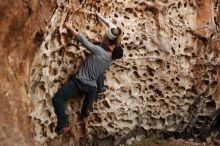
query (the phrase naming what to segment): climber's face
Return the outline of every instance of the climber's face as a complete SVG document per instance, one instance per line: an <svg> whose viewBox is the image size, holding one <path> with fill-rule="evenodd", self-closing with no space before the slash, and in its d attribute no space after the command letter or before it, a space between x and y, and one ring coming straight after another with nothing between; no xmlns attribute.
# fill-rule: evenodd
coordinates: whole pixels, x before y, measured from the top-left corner
<svg viewBox="0 0 220 146"><path fill-rule="evenodd" d="M112 50L117 46L114 44L110 45L108 47L110 51L114 51Z"/></svg>

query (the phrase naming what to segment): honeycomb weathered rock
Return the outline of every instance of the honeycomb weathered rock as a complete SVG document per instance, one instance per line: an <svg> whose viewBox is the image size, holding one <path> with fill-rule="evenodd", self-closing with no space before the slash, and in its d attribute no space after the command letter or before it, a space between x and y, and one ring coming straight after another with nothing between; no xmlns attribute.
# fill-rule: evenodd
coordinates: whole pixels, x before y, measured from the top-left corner
<svg viewBox="0 0 220 146"><path fill-rule="evenodd" d="M208 133L209 125L212 125L219 111L219 93L218 89L219 69L220 58L219 53L219 38L217 18L219 4L217 0L180 0L176 1L158 0L133 1L129 0L77 1L71 1L60 0L45 34L43 42L35 56L31 71L31 94L33 98L35 109L31 114L33 124L35 125L35 138L38 142L43 143L50 142L59 143L59 141L53 140L56 136L54 130L56 123L56 119L51 102L51 99L59 87L67 80L69 76L75 73L88 53L81 45L64 33L66 30L61 26L66 19L72 22L73 26L90 39L99 36L103 36L106 27L90 12L97 13L102 13L123 30L122 44L125 52L123 59L113 62L109 70L105 75L109 90L94 104L92 113L85 125L77 123L77 116L76 111L80 109L81 105L81 98L74 98L67 104L67 110L72 129L71 134L66 141L63 137L59 139L68 144L73 144L77 145L81 137L88 136L91 143L96 139L102 139L115 137L113 143L117 145L132 131L137 128L142 128L146 131L153 129L166 132L187 133L190 137L201 138Z"/></svg>

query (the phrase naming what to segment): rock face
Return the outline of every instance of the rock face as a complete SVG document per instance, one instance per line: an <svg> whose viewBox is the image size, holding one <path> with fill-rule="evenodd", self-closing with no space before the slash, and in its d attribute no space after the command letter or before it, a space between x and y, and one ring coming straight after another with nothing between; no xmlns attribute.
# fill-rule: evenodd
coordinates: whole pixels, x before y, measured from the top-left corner
<svg viewBox="0 0 220 146"><path fill-rule="evenodd" d="M16 141L16 135L20 133L21 144L28 144L34 140L29 138L32 132L35 141L40 144L57 145L61 144L72 145L119 145L125 143L127 139L139 135L148 135L154 133L162 134L165 138L173 136L177 138L192 138L196 140L202 140L211 135L218 137L220 116L219 107L220 100L219 95L219 68L220 58L219 54L220 42L219 28L220 24L220 5L218 0L180 0L176 1L160 0L131 1L127 0L80 1L68 0L59 0L55 2L49 1L33 1L25 2L17 1L11 9L9 1L2 4L5 8L0 15L6 22L1 22L1 49L6 51L1 51L1 66L7 70L0 71L3 85L1 85L1 94L4 98L1 105L4 110L0 117L0 122L6 123L0 128L4 131L1 136L8 145L6 137L10 136L12 143ZM69 76L75 73L88 54L87 50L65 33L66 29L62 27L63 21L68 21L89 39L103 36L106 26L90 13L100 13L113 22L123 30L122 44L125 53L123 59L113 62L109 70L105 75L105 82L109 88L94 105L91 114L86 123L77 123L77 112L81 106L83 97L74 97L66 106L72 130L69 135L57 137L54 131L56 124L56 118L52 104L51 99L59 87L68 80ZM25 12L19 10L26 6ZM15 12L7 15L6 11ZM27 119L30 114L30 123Z"/></svg>

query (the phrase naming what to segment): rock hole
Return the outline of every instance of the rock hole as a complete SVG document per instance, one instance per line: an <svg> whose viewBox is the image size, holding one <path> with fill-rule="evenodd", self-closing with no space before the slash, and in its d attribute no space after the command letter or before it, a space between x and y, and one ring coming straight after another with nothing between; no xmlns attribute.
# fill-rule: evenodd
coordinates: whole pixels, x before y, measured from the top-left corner
<svg viewBox="0 0 220 146"><path fill-rule="evenodd" d="M105 107L110 108L111 107L107 101L103 101L102 103Z"/></svg>
<svg viewBox="0 0 220 146"><path fill-rule="evenodd" d="M173 111L175 110L175 106L172 106L170 107L172 112ZM173 101L173 103L174 103L174 102Z"/></svg>
<svg viewBox="0 0 220 146"><path fill-rule="evenodd" d="M135 12L133 13L134 17L138 17L137 13Z"/></svg>
<svg viewBox="0 0 220 146"><path fill-rule="evenodd" d="M214 70L209 71L214 75L218 74L217 73L217 72L218 71Z"/></svg>
<svg viewBox="0 0 220 146"><path fill-rule="evenodd" d="M140 78L140 77L137 71L134 71L133 74L134 74L136 78Z"/></svg>
<svg viewBox="0 0 220 146"><path fill-rule="evenodd" d="M114 17L118 18L118 15L116 14L114 14Z"/></svg>
<svg viewBox="0 0 220 146"><path fill-rule="evenodd" d="M123 22L121 22L121 25L124 27L125 26Z"/></svg>
<svg viewBox="0 0 220 146"><path fill-rule="evenodd" d="M216 81L214 81L210 84L211 88L213 88L219 83Z"/></svg>
<svg viewBox="0 0 220 146"><path fill-rule="evenodd" d="M41 124L42 130L42 135L45 137L47 137L47 131L43 124Z"/></svg>
<svg viewBox="0 0 220 146"><path fill-rule="evenodd" d="M125 11L129 13L133 13L133 9L131 8L125 8Z"/></svg>
<svg viewBox="0 0 220 146"><path fill-rule="evenodd" d="M153 90L154 89L156 88L152 85L149 85L149 89Z"/></svg>
<svg viewBox="0 0 220 146"><path fill-rule="evenodd" d="M185 54L186 53L190 53L193 49L192 47L187 47L185 48L184 49Z"/></svg>
<svg viewBox="0 0 220 146"><path fill-rule="evenodd" d="M40 31L37 31L34 36L33 41L38 47L41 45L44 39L44 33L41 29Z"/></svg>
<svg viewBox="0 0 220 146"><path fill-rule="evenodd" d="M137 66L132 66L133 71L134 70L137 70L138 69Z"/></svg>
<svg viewBox="0 0 220 146"><path fill-rule="evenodd" d="M55 123L50 123L48 127L49 127L50 132L53 133L54 130L53 130L55 126Z"/></svg>
<svg viewBox="0 0 220 146"><path fill-rule="evenodd" d="M113 123L109 123L108 126L112 128L114 128L114 124Z"/></svg>
<svg viewBox="0 0 220 146"><path fill-rule="evenodd" d="M176 80L179 81L180 81L179 77L176 77Z"/></svg>
<svg viewBox="0 0 220 146"><path fill-rule="evenodd" d="M154 70L148 66L147 69L149 75L153 77L154 77Z"/></svg>
<svg viewBox="0 0 220 146"><path fill-rule="evenodd" d="M53 76L55 76L59 73L58 72L56 68L50 68L49 70L49 74Z"/></svg>
<svg viewBox="0 0 220 146"><path fill-rule="evenodd" d="M156 100L154 96L152 95L150 95L150 97L148 101L156 102Z"/></svg>
<svg viewBox="0 0 220 146"><path fill-rule="evenodd" d="M61 77L65 77L67 74L68 73L66 68L62 68L61 72L60 73Z"/></svg>
<svg viewBox="0 0 220 146"><path fill-rule="evenodd" d="M127 50L131 50L132 48L132 46L128 45L127 48Z"/></svg>
<svg viewBox="0 0 220 146"><path fill-rule="evenodd" d="M44 86L44 84L41 84L39 87L39 89L43 92L47 91L46 90Z"/></svg>
<svg viewBox="0 0 220 146"><path fill-rule="evenodd" d="M41 116L45 121L45 119L49 119L51 117L51 113L47 110L45 110L41 112Z"/></svg>
<svg viewBox="0 0 220 146"><path fill-rule="evenodd" d="M163 110L167 110L169 108L169 104L168 104L163 100L160 104L160 108Z"/></svg>
<svg viewBox="0 0 220 146"><path fill-rule="evenodd" d="M214 19L215 24L218 24L217 19L215 16Z"/></svg>
<svg viewBox="0 0 220 146"><path fill-rule="evenodd" d="M201 134L200 133L200 131L197 127L193 127L192 130L192 132L196 134L197 135Z"/></svg>
<svg viewBox="0 0 220 146"><path fill-rule="evenodd" d="M61 65L61 61L59 59L57 62L58 67L59 66Z"/></svg>
<svg viewBox="0 0 220 146"><path fill-rule="evenodd" d="M47 54L43 54L42 57L42 64L45 65L46 65L46 63L48 59L48 58Z"/></svg>
<svg viewBox="0 0 220 146"><path fill-rule="evenodd" d="M122 39L128 41L128 39L129 38L125 37Z"/></svg>
<svg viewBox="0 0 220 146"><path fill-rule="evenodd" d="M94 123L101 123L102 121L102 120L97 114L93 114L91 119L92 119Z"/></svg>
<svg viewBox="0 0 220 146"><path fill-rule="evenodd" d="M185 88L184 87L180 87L177 89L181 92L184 92L185 90Z"/></svg>
<svg viewBox="0 0 220 146"><path fill-rule="evenodd" d="M157 8L151 6L147 6L144 10L145 12L150 11L152 14L157 15L158 15L159 11Z"/></svg>
<svg viewBox="0 0 220 146"><path fill-rule="evenodd" d="M52 53L51 51L50 58L51 58L55 60L56 56L55 54L56 52L54 50Z"/></svg>
<svg viewBox="0 0 220 146"><path fill-rule="evenodd" d="M48 43L45 43L45 49L48 50L49 50L48 47Z"/></svg>
<svg viewBox="0 0 220 146"><path fill-rule="evenodd" d="M205 79L208 79L209 78L209 74L207 73L204 75L203 75Z"/></svg>
<svg viewBox="0 0 220 146"><path fill-rule="evenodd" d="M153 91L155 92L155 94L159 95L157 96L162 96L163 94L161 93L163 92L158 89L157 89Z"/></svg>
<svg viewBox="0 0 220 146"><path fill-rule="evenodd" d="M125 15L124 18L127 19L131 19L129 17Z"/></svg>
<svg viewBox="0 0 220 146"><path fill-rule="evenodd" d="M134 4L138 4L138 1L135 1Z"/></svg>
<svg viewBox="0 0 220 146"><path fill-rule="evenodd" d="M87 24L86 29L89 30L90 28L89 24L88 26Z"/></svg>
<svg viewBox="0 0 220 146"><path fill-rule="evenodd" d="M207 101L206 104L206 108L209 110L214 110L216 108L216 104L215 101L211 100L209 101Z"/></svg>
<svg viewBox="0 0 220 146"><path fill-rule="evenodd" d="M153 79L151 78L147 79L151 82L153 82Z"/></svg>
<svg viewBox="0 0 220 146"><path fill-rule="evenodd" d="M32 6L26 5L28 15L31 16L33 11L31 7Z"/></svg>
<svg viewBox="0 0 220 146"><path fill-rule="evenodd" d="M160 0L161 2L166 4L167 2L168 4L168 0Z"/></svg>
<svg viewBox="0 0 220 146"><path fill-rule="evenodd" d="M175 51L173 47L171 47L172 52L175 56Z"/></svg>
<svg viewBox="0 0 220 146"><path fill-rule="evenodd" d="M180 2L178 2L178 10L182 5L182 3Z"/></svg>
<svg viewBox="0 0 220 146"><path fill-rule="evenodd" d="M75 54L72 52L66 52L66 56L67 56L71 58L75 58Z"/></svg>
<svg viewBox="0 0 220 146"><path fill-rule="evenodd" d="M45 100L41 100L37 102L37 106L38 104L37 108L44 109L46 106L46 100L44 99Z"/></svg>
<svg viewBox="0 0 220 146"><path fill-rule="evenodd" d="M173 90L172 89L170 86L166 86L165 89L169 91Z"/></svg>
<svg viewBox="0 0 220 146"><path fill-rule="evenodd" d="M133 57L133 54L129 54L129 57Z"/></svg>
<svg viewBox="0 0 220 146"><path fill-rule="evenodd" d="M203 80L203 83L208 86L209 84L209 80Z"/></svg>

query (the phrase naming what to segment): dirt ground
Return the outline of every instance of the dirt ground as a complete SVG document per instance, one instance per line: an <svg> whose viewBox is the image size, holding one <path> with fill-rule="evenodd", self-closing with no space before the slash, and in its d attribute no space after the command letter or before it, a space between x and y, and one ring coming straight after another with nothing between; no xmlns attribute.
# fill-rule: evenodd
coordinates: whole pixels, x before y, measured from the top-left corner
<svg viewBox="0 0 220 146"><path fill-rule="evenodd" d="M208 143L204 142L202 143L198 143L182 140L174 140L170 141L166 141L150 142L145 142L147 141L137 143L132 146L220 146L220 145L212 142Z"/></svg>
<svg viewBox="0 0 220 146"><path fill-rule="evenodd" d="M148 146L212 146L207 144L208 143L198 143L190 142L182 140L174 140L176 141L171 141L165 142L161 144L153 144Z"/></svg>

